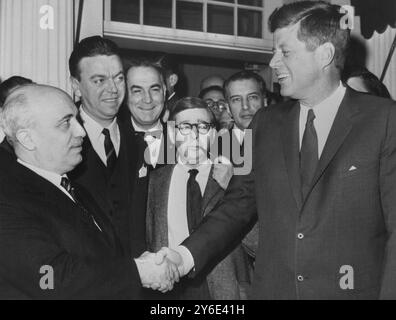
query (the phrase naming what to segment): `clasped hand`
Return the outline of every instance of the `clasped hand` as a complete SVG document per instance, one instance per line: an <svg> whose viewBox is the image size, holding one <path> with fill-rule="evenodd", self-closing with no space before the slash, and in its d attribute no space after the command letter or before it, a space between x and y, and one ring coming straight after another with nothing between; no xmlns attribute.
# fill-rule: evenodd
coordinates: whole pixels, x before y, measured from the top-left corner
<svg viewBox="0 0 396 320"><path fill-rule="evenodd" d="M156 253L144 252L139 258L135 259L143 287L161 291L163 293L172 290L175 282L179 282L181 276L183 276L183 265L181 256L175 251L165 247Z"/></svg>

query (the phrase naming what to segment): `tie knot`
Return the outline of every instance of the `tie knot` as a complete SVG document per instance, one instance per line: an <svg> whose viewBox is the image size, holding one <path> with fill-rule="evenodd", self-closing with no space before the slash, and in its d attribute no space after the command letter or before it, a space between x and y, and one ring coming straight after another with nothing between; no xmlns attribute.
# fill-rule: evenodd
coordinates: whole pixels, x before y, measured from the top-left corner
<svg viewBox="0 0 396 320"><path fill-rule="evenodd" d="M61 185L66 191L70 193L72 189L71 183L69 179L66 177L62 177L61 180Z"/></svg>
<svg viewBox="0 0 396 320"><path fill-rule="evenodd" d="M192 176L195 180L195 178L199 172L197 169L191 169L188 171L190 175L191 178Z"/></svg>
<svg viewBox="0 0 396 320"><path fill-rule="evenodd" d="M314 112L312 108L310 108L308 112L307 121L308 122L313 122L316 117L315 116Z"/></svg>
<svg viewBox="0 0 396 320"><path fill-rule="evenodd" d="M110 133L108 129L106 128L105 128L102 130L102 134L106 137L110 137Z"/></svg>

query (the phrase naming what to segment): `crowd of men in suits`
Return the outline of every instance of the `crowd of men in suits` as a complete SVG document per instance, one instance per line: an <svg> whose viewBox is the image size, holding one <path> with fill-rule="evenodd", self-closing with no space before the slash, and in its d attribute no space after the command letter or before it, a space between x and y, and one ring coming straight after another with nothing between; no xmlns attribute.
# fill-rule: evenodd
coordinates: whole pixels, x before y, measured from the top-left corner
<svg viewBox="0 0 396 320"><path fill-rule="evenodd" d="M19 80L3 95L0 122L5 138L0 147L0 299L363 299L396 298L396 243L395 228L396 202L396 105L394 101L356 92L342 84L341 77L350 31L341 27L342 12L339 7L322 1L303 1L282 6L270 15L269 26L274 35L274 55L270 64L279 80L282 95L291 99L268 107L266 84L258 74L248 71L237 72L224 82L218 76L207 80L198 97L177 97L174 88L178 78L166 61L157 62L141 59L123 61L118 47L110 40L97 36L86 38L76 45L69 60L72 87L78 103L60 89ZM43 288L42 266L50 267L53 286Z"/></svg>

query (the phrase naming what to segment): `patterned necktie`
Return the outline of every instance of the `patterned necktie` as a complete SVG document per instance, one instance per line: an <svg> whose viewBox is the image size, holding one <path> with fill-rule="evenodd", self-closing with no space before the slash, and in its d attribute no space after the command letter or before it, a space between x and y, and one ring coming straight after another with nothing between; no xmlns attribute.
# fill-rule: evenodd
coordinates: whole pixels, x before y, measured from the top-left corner
<svg viewBox="0 0 396 320"><path fill-rule="evenodd" d="M74 201L78 206L92 221L97 228L98 230L102 232L102 230L101 228L95 219L93 215L88 212L78 199L75 194L74 189L70 181L67 177L63 177L62 176L60 185L70 194Z"/></svg>
<svg viewBox="0 0 396 320"><path fill-rule="evenodd" d="M305 129L303 136L301 148L300 153L300 170L301 176L302 196L304 201L310 188L318 162L318 141L317 134L315 129L314 124L315 115L313 109L309 109Z"/></svg>
<svg viewBox="0 0 396 320"><path fill-rule="evenodd" d="M70 180L66 177L62 177L61 180L61 185L70 195L76 203L78 203L74 190L74 189L71 184Z"/></svg>
<svg viewBox="0 0 396 320"><path fill-rule="evenodd" d="M104 128L102 132L105 137L104 141L104 145L107 161L107 167L110 172L113 172L117 159L115 149L110 137L110 133L108 129Z"/></svg>
<svg viewBox="0 0 396 320"><path fill-rule="evenodd" d="M187 217L189 230L190 234L194 231L199 224L202 217L202 196L200 187L197 181L196 182L196 177L199 171L196 169L191 169L187 172L189 172L189 178L187 182Z"/></svg>

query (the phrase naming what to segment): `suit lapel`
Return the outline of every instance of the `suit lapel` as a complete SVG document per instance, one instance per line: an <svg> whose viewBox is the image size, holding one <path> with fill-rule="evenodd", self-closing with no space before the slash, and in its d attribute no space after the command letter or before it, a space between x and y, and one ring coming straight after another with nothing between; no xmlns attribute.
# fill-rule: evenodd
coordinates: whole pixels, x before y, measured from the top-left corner
<svg viewBox="0 0 396 320"><path fill-rule="evenodd" d="M311 186L311 188L307 195L307 198L314 187L337 152L348 135L352 128L353 123L352 118L354 114L356 114L357 110L356 106L353 101L353 94L354 94L351 90L347 89L347 90L337 113L330 131L316 170Z"/></svg>
<svg viewBox="0 0 396 320"><path fill-rule="evenodd" d="M299 118L300 110L299 103L297 102L292 104L289 109L284 116L283 122L281 126L281 134L283 147L283 151L288 174L290 183L292 190L298 209L301 209L302 205L301 184L300 178L299 157Z"/></svg>
<svg viewBox="0 0 396 320"><path fill-rule="evenodd" d="M160 244L164 244L169 245L168 240L168 202L170 185L173 172L175 165L169 165L164 167L157 171L152 172L155 183L155 193L156 199L152 199L156 202L156 207L154 219L155 228L154 229L154 237L157 237L155 243Z"/></svg>
<svg viewBox="0 0 396 320"><path fill-rule="evenodd" d="M203 216L210 212L213 207L217 202L217 198L214 204L213 201L212 201L218 193L222 191L221 187L219 185L212 176L214 167L212 164L211 169L209 175L208 180L203 197L202 208Z"/></svg>

